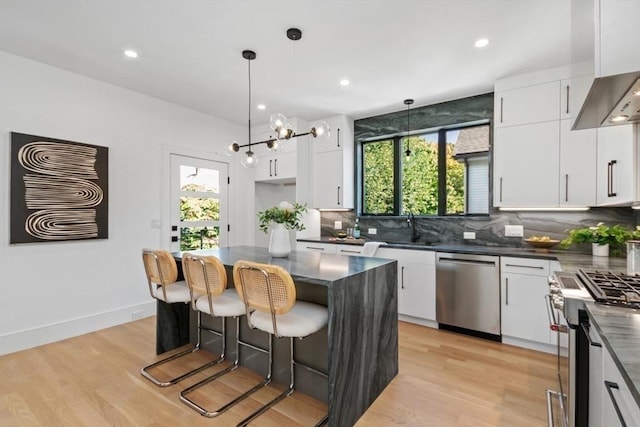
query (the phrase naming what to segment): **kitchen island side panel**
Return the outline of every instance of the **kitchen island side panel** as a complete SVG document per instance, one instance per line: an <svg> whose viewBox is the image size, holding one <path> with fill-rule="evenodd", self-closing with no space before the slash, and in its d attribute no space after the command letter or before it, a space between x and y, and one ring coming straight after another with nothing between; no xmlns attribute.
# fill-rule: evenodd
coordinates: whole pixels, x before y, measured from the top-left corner
<svg viewBox="0 0 640 427"><path fill-rule="evenodd" d="M353 425L398 373L398 316L397 293L397 262L392 262L334 282L329 288L329 398L329 424L337 426Z"/></svg>

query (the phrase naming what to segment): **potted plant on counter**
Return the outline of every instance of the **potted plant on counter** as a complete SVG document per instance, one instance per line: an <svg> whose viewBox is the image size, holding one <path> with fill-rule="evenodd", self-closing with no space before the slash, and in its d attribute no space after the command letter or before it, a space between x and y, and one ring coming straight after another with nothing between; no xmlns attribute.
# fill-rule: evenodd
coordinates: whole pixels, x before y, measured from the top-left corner
<svg viewBox="0 0 640 427"><path fill-rule="evenodd" d="M561 247L567 248L574 244L588 243L592 243L592 254L595 256L609 256L609 251L614 255L620 254L621 250L624 246L626 241L640 236L640 228L636 227L633 231L627 229L620 225L616 225L608 226L601 222L594 226L583 228L568 230L569 235L561 243Z"/></svg>
<svg viewBox="0 0 640 427"><path fill-rule="evenodd" d="M300 231L306 229L301 220L302 213L307 211L306 205L301 205L295 202L291 203L283 201L279 205L258 213L259 221L259 229L264 232L267 233L270 224L275 222L275 226L271 231L269 246L269 254L273 257L287 257L291 251L290 239L288 230L295 230Z"/></svg>

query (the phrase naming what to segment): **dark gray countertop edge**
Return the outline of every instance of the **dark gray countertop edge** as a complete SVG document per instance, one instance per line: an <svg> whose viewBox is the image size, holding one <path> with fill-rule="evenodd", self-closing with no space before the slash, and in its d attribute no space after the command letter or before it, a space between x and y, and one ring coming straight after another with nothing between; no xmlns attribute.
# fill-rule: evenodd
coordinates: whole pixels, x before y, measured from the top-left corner
<svg viewBox="0 0 640 427"><path fill-rule="evenodd" d="M586 307L593 324L601 337L620 373L639 407L640 407L640 327L640 310L625 308L612 307L594 303L587 303Z"/></svg>

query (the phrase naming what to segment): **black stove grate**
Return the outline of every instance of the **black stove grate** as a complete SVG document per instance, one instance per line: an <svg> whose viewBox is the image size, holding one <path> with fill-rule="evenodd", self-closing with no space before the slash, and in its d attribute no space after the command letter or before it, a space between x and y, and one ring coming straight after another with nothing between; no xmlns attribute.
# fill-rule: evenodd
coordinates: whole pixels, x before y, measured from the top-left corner
<svg viewBox="0 0 640 427"><path fill-rule="evenodd" d="M579 274L585 279L584 281L596 301L635 308L640 308L640 275L633 275L621 272L586 270L580 269Z"/></svg>

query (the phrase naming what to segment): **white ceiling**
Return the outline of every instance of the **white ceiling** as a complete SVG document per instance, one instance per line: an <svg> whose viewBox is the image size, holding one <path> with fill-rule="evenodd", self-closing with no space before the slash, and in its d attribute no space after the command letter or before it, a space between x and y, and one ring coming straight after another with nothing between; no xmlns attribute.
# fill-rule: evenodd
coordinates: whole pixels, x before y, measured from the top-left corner
<svg viewBox="0 0 640 427"><path fill-rule="evenodd" d="M253 105L265 103L267 111L252 110L253 124L264 123L276 112L311 120L338 113L358 118L404 109L403 99L414 98L417 106L488 92L497 78L588 59L593 46L589 16L571 5L590 3L581 0L207 0L0 0L0 50L30 58L239 123L246 123L248 112L247 61L240 56L243 49L255 50L258 58L251 63ZM304 32L301 41L293 42L284 35L288 27L298 27ZM473 47L475 39L486 36L492 42L484 50ZM136 61L122 55L126 48L138 50L140 56ZM581 29L584 36L571 40L571 29ZM349 87L338 86L340 78L351 79Z"/></svg>

